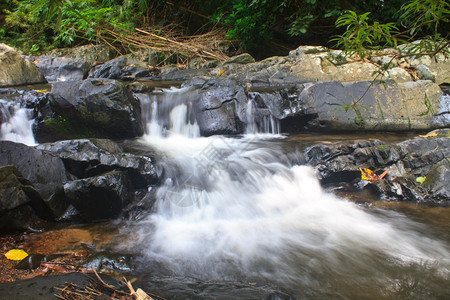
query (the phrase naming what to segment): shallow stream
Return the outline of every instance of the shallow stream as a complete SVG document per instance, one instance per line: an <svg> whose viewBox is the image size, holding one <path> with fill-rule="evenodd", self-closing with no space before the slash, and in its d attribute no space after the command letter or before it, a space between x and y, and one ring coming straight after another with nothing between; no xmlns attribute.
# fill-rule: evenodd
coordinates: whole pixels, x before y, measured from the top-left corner
<svg viewBox="0 0 450 300"><path fill-rule="evenodd" d="M112 269L116 268L137 279L134 285L166 298L257 299L449 299L450 293L448 287L450 268L449 248L449 208L431 208L404 203L384 203L363 192L355 194L335 193L322 189L311 167L302 165L302 151L308 145L319 142L330 143L378 137L389 143L408 138L408 135L372 134L364 136L346 135L302 135L284 136L274 132L259 133L258 124L250 124L247 134L237 137L212 136L201 137L189 102L179 95L179 90L170 90L163 96L140 96L148 131L142 138L128 143L159 154L158 163L163 166L162 181L159 187L150 189L142 201L154 201L151 211L142 212L132 220L81 227L94 237L85 242L106 256L122 257L129 263L124 266L110 264ZM271 131L278 127L263 125ZM82 242L72 246L82 247Z"/></svg>

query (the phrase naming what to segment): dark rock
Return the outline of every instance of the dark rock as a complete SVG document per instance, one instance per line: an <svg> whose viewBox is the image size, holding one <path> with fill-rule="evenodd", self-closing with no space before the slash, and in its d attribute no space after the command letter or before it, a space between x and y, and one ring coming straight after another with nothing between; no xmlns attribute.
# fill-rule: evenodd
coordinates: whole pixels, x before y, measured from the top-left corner
<svg viewBox="0 0 450 300"><path fill-rule="evenodd" d="M242 133L243 127L238 115L239 110L245 110L246 104L246 96L243 88L236 85L234 81L219 81L218 83L210 82L201 90L199 99L195 103L195 115L202 135L207 136L215 134L237 134ZM245 113L241 113L242 117L245 118Z"/></svg>
<svg viewBox="0 0 450 300"><path fill-rule="evenodd" d="M79 289L84 289L88 287L102 291L106 299L115 298L111 295L113 290L104 290L104 285L102 285L94 275L90 274L73 272L69 274L62 274L50 276L39 276L31 279L21 280L0 284L0 298L5 300L26 299L55 300L55 294L62 294L61 289L67 287L68 283L75 285ZM104 282L116 287L123 287L123 284L118 280L104 274L100 275Z"/></svg>
<svg viewBox="0 0 450 300"><path fill-rule="evenodd" d="M114 79L130 81L140 78L151 79L160 79L160 74L159 69L153 68L149 69L146 65L139 61L131 58L127 56L123 56L109 61L101 65L96 66L89 76L91 78L97 78Z"/></svg>
<svg viewBox="0 0 450 300"><path fill-rule="evenodd" d="M79 81L87 78L90 66L85 60L64 57L46 56L34 57L34 62L49 83L50 82Z"/></svg>
<svg viewBox="0 0 450 300"><path fill-rule="evenodd" d="M449 129L435 131L438 137L418 137L393 145L387 145L378 140L367 141L351 144L325 145L321 144L308 147L305 152L305 158L307 163L314 166L323 185L338 185L344 183L352 183L356 189L366 188L372 191L384 200L401 200L443 205L449 205L448 181L447 177L449 172L448 160L450 155L450 140L447 136ZM368 168L379 174L389 168L386 179L370 182L361 180L359 168ZM415 180L419 177L427 177L423 185Z"/></svg>
<svg viewBox="0 0 450 300"><path fill-rule="evenodd" d="M15 166L11 165L6 165L8 166L0 167L0 214L4 212L32 202L33 201L42 201L38 192L34 188L30 182L22 176Z"/></svg>
<svg viewBox="0 0 450 300"><path fill-rule="evenodd" d="M39 197L43 199L45 203L45 207L41 206L39 201L33 203L37 204L32 206L40 216L44 216L58 218L66 210L69 205L61 191L64 184L74 178L66 170L62 160L41 150L21 144L8 141L0 141L0 166L14 165L24 178L30 182L38 193Z"/></svg>
<svg viewBox="0 0 450 300"><path fill-rule="evenodd" d="M64 186L65 195L80 214L85 221L99 221L117 217L121 212L123 207L129 203L133 198L130 180L125 172L113 171L97 176L68 182Z"/></svg>
<svg viewBox="0 0 450 300"><path fill-rule="evenodd" d="M81 82L67 82L54 84L54 90L49 95L50 106L53 112L50 116L46 115L35 124L34 131L37 142L48 142L62 139L83 138L87 137L114 138L118 139L135 137L143 134L143 128L141 122L140 103L132 95L126 86L118 81L106 79L88 79Z"/></svg>
<svg viewBox="0 0 450 300"><path fill-rule="evenodd" d="M55 190L69 180L69 176L66 171L63 161L59 158L56 157L41 150L21 144L8 141L0 141L0 166L15 165L17 169L27 180L31 182L34 187L39 193L44 200L49 199L55 192Z"/></svg>
<svg viewBox="0 0 450 300"><path fill-rule="evenodd" d="M0 232L5 233L29 231L37 231L48 227L47 222L42 218L51 219L51 213L48 209L38 193L29 181L22 176L15 166L10 165L8 166L0 167Z"/></svg>
<svg viewBox="0 0 450 300"><path fill-rule="evenodd" d="M94 176L114 170L119 170L127 172L135 189L144 188L151 184L154 184L157 180L156 169L150 156L138 155L125 152L118 144L110 140L103 140L99 139L85 140L73 140L61 141L50 144L43 144L36 147L62 159L68 171L79 178L84 178Z"/></svg>
<svg viewBox="0 0 450 300"><path fill-rule="evenodd" d="M450 162L448 156L446 158L432 166L430 170L426 175L426 179L423 185L427 189L430 194L430 198L443 201L449 201L450 197Z"/></svg>

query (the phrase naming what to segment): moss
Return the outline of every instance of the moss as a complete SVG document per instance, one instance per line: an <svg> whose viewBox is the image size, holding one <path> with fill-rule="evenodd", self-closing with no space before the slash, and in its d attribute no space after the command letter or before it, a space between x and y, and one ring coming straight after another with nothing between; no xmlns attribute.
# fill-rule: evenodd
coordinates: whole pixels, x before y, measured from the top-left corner
<svg viewBox="0 0 450 300"><path fill-rule="evenodd" d="M44 127L57 136L70 139L75 138L86 138L94 136L93 132L89 128L83 127L75 126L66 118L58 115L58 116L51 118L47 119L43 122Z"/></svg>

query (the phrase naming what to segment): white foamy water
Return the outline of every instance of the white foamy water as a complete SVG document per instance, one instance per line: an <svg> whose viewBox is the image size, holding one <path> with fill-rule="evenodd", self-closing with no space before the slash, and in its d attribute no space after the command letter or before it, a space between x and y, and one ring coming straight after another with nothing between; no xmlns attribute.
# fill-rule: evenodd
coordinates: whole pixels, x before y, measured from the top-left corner
<svg viewBox="0 0 450 300"><path fill-rule="evenodd" d="M285 288L298 296L360 296L366 293L385 297L403 287L402 274L413 268L420 269L412 278L434 275L446 281L449 274L449 257L447 245L424 234L427 230L424 225L413 222L400 213L366 208L323 191L311 167L292 165L277 143L266 144L262 139L268 136L248 135L241 138L198 137L198 129L189 112L189 103L178 102L166 114L169 123L156 122L158 106L153 101L148 122L148 133L141 140L164 154L163 164L166 171L162 183L155 193L156 200L154 212L132 226L130 234L133 238L128 246L144 255L147 261L158 261L173 275L200 278L206 280L261 281ZM271 136L281 141L280 136Z"/></svg>
<svg viewBox="0 0 450 300"><path fill-rule="evenodd" d="M32 130L32 126L34 121L31 117L31 110L22 107L17 103L11 103L6 101L0 100L0 108L2 116L2 123L0 126L0 140L7 140L28 145L36 145Z"/></svg>

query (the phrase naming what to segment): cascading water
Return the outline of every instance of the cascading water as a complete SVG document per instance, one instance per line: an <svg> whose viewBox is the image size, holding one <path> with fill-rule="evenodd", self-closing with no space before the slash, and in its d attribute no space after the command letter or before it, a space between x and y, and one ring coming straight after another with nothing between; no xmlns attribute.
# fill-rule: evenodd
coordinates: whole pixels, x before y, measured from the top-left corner
<svg viewBox="0 0 450 300"><path fill-rule="evenodd" d="M28 145L36 145L32 130L32 125L34 121L31 117L31 113L30 109L23 108L20 104L6 101L0 99L0 113L2 118L2 122L0 126L0 140L9 140L14 142L21 143Z"/></svg>
<svg viewBox="0 0 450 300"><path fill-rule="evenodd" d="M132 238L128 248L144 254L142 270L158 264L163 266L158 271L159 276L166 275L196 278L206 281L252 282L276 286L299 298L311 297L353 299L357 298L376 299L413 295L426 298L430 290L442 290L449 275L449 258L448 245L444 242L425 236L426 226L414 222L397 212L363 207L323 191L311 168L294 164L278 145L282 136L273 136L267 141L267 135L247 135L237 138L199 136L190 101L196 96L194 91L172 90L158 95L141 97L148 126L142 141L164 154L163 163L165 171L162 184L154 193L156 200L153 211L129 228L126 234ZM430 278L442 286L430 284Z"/></svg>

